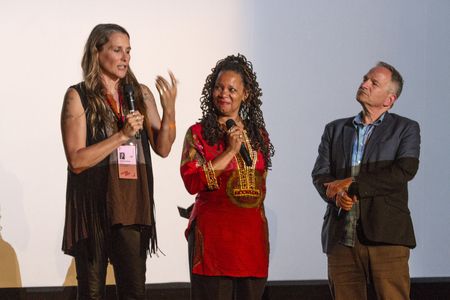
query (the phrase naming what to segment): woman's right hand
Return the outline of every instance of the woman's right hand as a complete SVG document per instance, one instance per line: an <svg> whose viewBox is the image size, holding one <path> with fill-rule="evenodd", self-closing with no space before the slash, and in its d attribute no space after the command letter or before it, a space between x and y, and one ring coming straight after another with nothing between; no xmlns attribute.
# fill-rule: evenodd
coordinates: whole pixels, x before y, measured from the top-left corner
<svg viewBox="0 0 450 300"><path fill-rule="evenodd" d="M239 153L242 144L244 140L244 136L243 129L237 126L233 126L227 131L228 137L228 150L235 154Z"/></svg>
<svg viewBox="0 0 450 300"><path fill-rule="evenodd" d="M131 138L136 135L137 132L143 129L144 120L144 116L138 111L134 111L133 113L130 113L126 116L125 123L121 131L128 139Z"/></svg>
<svg viewBox="0 0 450 300"><path fill-rule="evenodd" d="M215 177L219 176L225 170L226 170L232 160L234 159L235 155L239 153L241 146L244 141L244 129L236 125L227 130L227 146L226 150L215 158L214 158L212 162L212 166L215 172Z"/></svg>

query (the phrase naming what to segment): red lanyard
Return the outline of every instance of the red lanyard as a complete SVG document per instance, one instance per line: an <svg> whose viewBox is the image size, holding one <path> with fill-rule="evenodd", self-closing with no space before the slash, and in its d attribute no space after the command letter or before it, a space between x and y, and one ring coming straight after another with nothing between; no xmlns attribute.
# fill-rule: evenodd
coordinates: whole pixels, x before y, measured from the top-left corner
<svg viewBox="0 0 450 300"><path fill-rule="evenodd" d="M125 121L125 117L123 113L122 106L123 108L123 98L121 93L119 91L119 109L117 109L116 102L112 95L110 94L106 94L106 99L109 105L117 119L119 128L123 128L122 127Z"/></svg>

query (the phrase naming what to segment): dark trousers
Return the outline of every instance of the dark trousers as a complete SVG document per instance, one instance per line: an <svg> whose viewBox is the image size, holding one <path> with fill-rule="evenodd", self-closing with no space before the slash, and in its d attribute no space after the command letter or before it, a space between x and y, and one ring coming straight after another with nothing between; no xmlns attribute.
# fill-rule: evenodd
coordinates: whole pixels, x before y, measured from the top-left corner
<svg viewBox="0 0 450 300"><path fill-rule="evenodd" d="M261 300L263 295L267 279L265 278L243 277L205 276L193 274L191 276L191 300L212 300L210 299L219 300Z"/></svg>
<svg viewBox="0 0 450 300"><path fill-rule="evenodd" d="M101 239L95 246L94 255L88 255L87 248L81 249L75 257L78 284L77 295L77 300L94 299L104 299L105 293L106 269L107 269L108 259L112 262L116 281L116 288L118 299L122 300L135 299L145 299L145 289L146 255L145 239L142 238L142 232L138 226L122 226L111 229L111 235L108 239L109 245L106 244L106 239Z"/></svg>
<svg viewBox="0 0 450 300"><path fill-rule="evenodd" d="M410 299L410 282L408 261L410 253L410 249L404 246L382 245L363 245L358 238L353 248L342 245L336 245L328 255L328 275L330 288L333 299L342 300L354 299L363 300L367 299L368 290L369 286L375 292L377 299L399 299L403 300Z"/></svg>
<svg viewBox="0 0 450 300"><path fill-rule="evenodd" d="M188 244L191 284L191 300L261 300L263 295L267 279L268 278L242 277L212 276L206 276L194 274L192 273L192 269L195 245L195 223L193 223L188 237Z"/></svg>

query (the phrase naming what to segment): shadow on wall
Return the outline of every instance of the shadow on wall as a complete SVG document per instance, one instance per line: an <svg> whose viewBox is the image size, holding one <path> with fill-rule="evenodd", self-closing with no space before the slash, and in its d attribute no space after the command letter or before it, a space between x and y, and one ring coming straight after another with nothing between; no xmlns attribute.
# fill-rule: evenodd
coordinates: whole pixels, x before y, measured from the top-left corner
<svg viewBox="0 0 450 300"><path fill-rule="evenodd" d="M63 286L76 286L77 284L76 274L75 261L76 260L72 259L70 264L64 281ZM112 266L109 262L107 269L106 285L115 285L115 282L114 271Z"/></svg>
<svg viewBox="0 0 450 300"><path fill-rule="evenodd" d="M0 233L0 288L22 287L21 277L20 270L18 262L16 253L13 247L9 243L4 240Z"/></svg>
<svg viewBox="0 0 450 300"><path fill-rule="evenodd" d="M13 172L6 171L0 163L0 180L2 183L0 187L1 194L0 211L0 288L22 288L22 282L20 268L16 252L16 248L19 252L26 247L29 235L28 223L24 216L25 216L23 207L22 186L21 182ZM13 243L14 247L7 241L3 239L2 233L4 233L5 237ZM10 233L20 233L20 239L16 234L13 240ZM6 218L7 213L10 218Z"/></svg>

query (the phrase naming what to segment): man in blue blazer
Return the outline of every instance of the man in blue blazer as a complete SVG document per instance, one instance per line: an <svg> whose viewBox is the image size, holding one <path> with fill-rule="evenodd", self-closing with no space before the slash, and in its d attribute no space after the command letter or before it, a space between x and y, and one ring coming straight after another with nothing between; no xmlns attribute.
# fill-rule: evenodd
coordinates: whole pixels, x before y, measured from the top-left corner
<svg viewBox="0 0 450 300"><path fill-rule="evenodd" d="M416 243L408 203L408 183L415 175L418 169L420 146L420 129L417 122L388 112L400 95L403 85L403 79L394 67L384 62L380 62L364 76L356 95L356 100L362 105L362 111L354 117L336 120L326 125L319 148L319 153L312 174L313 182L320 195L327 204L322 231L322 246L328 260L328 274L330 289L334 299L367 299L368 288L373 288L379 299L409 299L410 283L408 262L410 249L415 247Z"/></svg>

